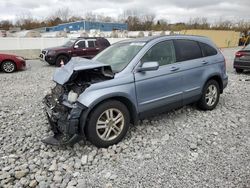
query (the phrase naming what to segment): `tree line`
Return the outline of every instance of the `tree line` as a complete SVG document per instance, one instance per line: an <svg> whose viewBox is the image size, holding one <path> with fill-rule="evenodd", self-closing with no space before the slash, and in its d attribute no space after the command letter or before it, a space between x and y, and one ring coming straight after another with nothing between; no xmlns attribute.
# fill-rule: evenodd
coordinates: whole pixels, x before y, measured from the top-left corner
<svg viewBox="0 0 250 188"><path fill-rule="evenodd" d="M149 13L143 13L139 11L135 10L126 10L120 15L116 18L111 17L100 14L95 14L91 12L84 13L84 16L79 16L73 15L71 10L67 8L59 9L49 16L41 20L33 18L31 14L27 13L16 16L16 21L4 20L0 21L0 29L7 30L13 27L19 27L22 29L28 30L38 28L55 26L59 24L78 21L83 20L91 21L110 22L123 22L128 24L128 29L131 31L142 30L140 31L151 30L160 31L165 30L176 31L188 29L203 29L226 30L233 30L243 32L247 32L250 28L250 22L242 20L235 22L228 20L220 20L212 24L208 22L208 19L204 17L202 18L192 18L187 22L171 23L167 20L161 19L157 21L155 14Z"/></svg>

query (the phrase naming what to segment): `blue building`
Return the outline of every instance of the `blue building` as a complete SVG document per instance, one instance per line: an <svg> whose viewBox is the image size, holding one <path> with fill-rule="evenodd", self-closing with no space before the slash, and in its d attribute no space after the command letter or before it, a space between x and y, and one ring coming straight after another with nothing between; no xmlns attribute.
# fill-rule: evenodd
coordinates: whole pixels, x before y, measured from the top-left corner
<svg viewBox="0 0 250 188"><path fill-rule="evenodd" d="M60 24L56 26L51 27L47 27L46 30L47 32L56 31L73 31L84 30L88 31L92 29L103 31L122 30L128 30L128 26L127 23L119 23L101 22L96 22L88 21L82 20L84 21L80 21L67 23Z"/></svg>

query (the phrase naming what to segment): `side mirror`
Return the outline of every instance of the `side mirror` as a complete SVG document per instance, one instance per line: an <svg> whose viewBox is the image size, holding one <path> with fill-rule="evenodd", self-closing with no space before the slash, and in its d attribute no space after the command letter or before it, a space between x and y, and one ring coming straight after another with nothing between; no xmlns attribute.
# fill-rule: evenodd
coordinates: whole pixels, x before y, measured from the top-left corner
<svg viewBox="0 0 250 188"><path fill-rule="evenodd" d="M142 72L149 71L158 70L159 66L159 63L157 62L144 62L137 70L138 72Z"/></svg>
<svg viewBox="0 0 250 188"><path fill-rule="evenodd" d="M76 49L80 47L78 45L74 45L75 50Z"/></svg>

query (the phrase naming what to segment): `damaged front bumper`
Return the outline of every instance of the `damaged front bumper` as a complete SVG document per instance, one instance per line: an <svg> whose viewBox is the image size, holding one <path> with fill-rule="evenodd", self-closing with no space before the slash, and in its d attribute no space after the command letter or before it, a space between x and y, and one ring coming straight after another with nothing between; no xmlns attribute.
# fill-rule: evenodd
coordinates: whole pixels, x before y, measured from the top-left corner
<svg viewBox="0 0 250 188"><path fill-rule="evenodd" d="M51 128L55 135L50 138L44 139L43 142L54 145L71 144L78 140L79 136L84 135L84 131L83 131L89 111L89 109L77 101L78 97L92 84L112 79L114 78L114 73L113 73L110 65L106 65L98 62L81 58L74 58L74 59L61 68L57 69L53 77L53 80L57 85L52 89L50 94L46 95L43 101L45 105L45 111L49 121Z"/></svg>
<svg viewBox="0 0 250 188"><path fill-rule="evenodd" d="M66 101L59 102L58 98L54 98L56 97L52 95L54 94L49 94L44 98L43 102L45 106L45 112L49 122L52 132L53 130L54 136L50 137L43 140L42 141L47 144L56 145L66 145L73 144L78 141L81 138L82 132L79 125L82 112L87 108L83 105L82 104L77 102L73 104L71 104Z"/></svg>

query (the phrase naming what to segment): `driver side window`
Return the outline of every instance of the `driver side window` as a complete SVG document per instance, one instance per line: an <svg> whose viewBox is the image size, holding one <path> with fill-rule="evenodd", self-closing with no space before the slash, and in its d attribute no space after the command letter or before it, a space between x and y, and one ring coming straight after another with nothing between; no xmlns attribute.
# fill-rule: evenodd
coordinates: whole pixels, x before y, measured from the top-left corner
<svg viewBox="0 0 250 188"><path fill-rule="evenodd" d="M160 67L161 66L174 63L176 62L175 51L173 41L169 40L168 41L164 41L156 44L150 49L147 52L142 58L141 61L142 63L147 62L155 61L159 63Z"/></svg>
<svg viewBox="0 0 250 188"><path fill-rule="evenodd" d="M85 48L86 47L85 42L86 41L80 41L75 45L78 45L79 48Z"/></svg>

